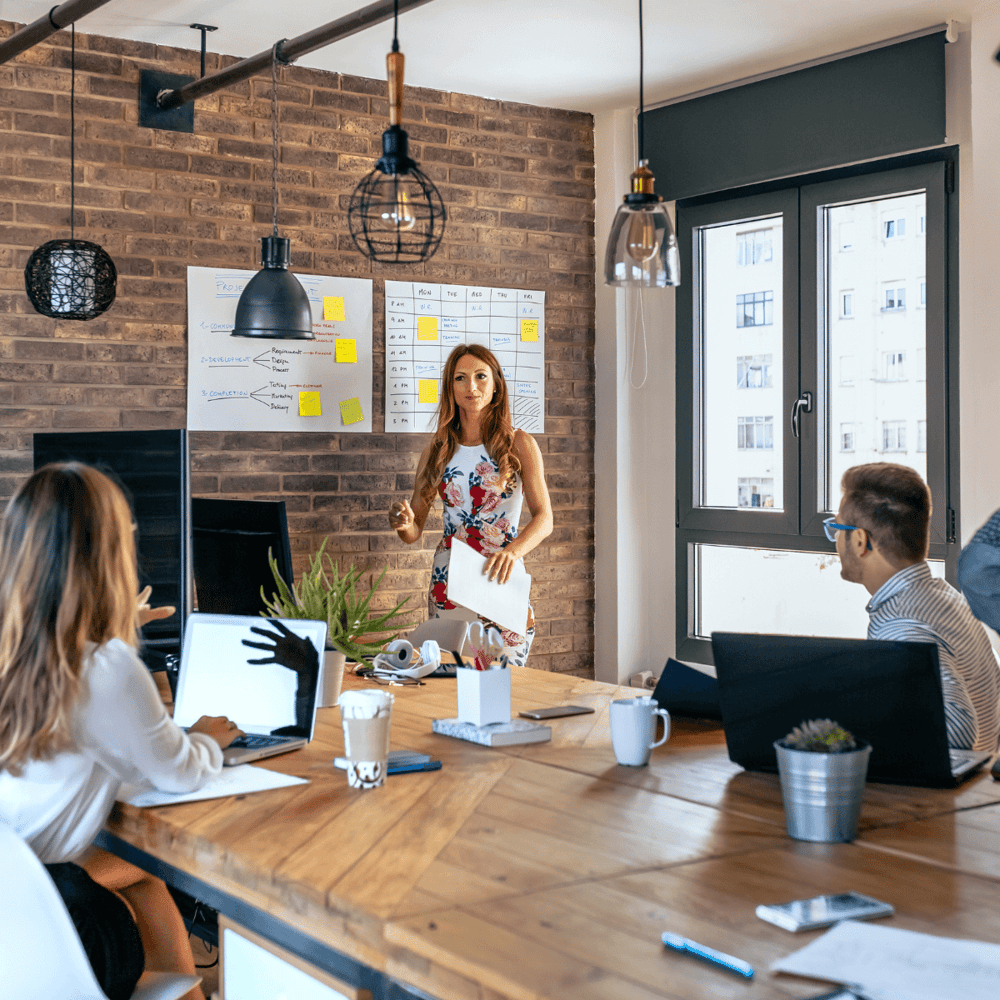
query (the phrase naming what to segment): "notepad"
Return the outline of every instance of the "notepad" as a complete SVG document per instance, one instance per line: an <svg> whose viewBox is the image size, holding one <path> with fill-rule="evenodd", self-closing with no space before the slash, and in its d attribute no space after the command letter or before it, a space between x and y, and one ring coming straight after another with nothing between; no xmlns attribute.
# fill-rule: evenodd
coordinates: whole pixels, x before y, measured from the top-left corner
<svg viewBox="0 0 1000 1000"><path fill-rule="evenodd" d="M185 793L173 793L123 783L117 796L117 800L141 808L170 805L270 790L293 785L309 783L307 779L268 770L248 764L225 768L218 776L210 779L201 788Z"/></svg>

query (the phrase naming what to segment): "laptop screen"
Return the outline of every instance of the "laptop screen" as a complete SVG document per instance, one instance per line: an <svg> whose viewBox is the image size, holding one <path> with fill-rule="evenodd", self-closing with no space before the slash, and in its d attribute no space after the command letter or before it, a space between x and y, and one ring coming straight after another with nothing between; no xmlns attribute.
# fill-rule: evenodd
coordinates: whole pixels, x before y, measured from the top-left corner
<svg viewBox="0 0 1000 1000"><path fill-rule="evenodd" d="M268 643L269 639L251 631L251 626L268 629L268 620L259 617L193 614L188 618L178 679L173 721L183 727L191 726L202 715L227 716L246 732L264 734L283 727L296 725L296 698L298 679L295 672L279 663L249 664L248 659L270 659L271 652L244 646L242 640ZM282 620L282 624L296 635L309 640L317 651L317 675L313 680L314 699L309 714L310 739L315 719L315 704L327 628L325 621Z"/></svg>

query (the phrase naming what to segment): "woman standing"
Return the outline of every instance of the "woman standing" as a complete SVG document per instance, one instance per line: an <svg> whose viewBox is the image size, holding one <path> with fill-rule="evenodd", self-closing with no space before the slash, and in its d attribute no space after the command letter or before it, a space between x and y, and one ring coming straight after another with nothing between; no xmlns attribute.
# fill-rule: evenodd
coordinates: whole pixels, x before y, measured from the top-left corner
<svg viewBox="0 0 1000 1000"><path fill-rule="evenodd" d="M487 349L475 344L455 347L445 365L437 431L419 461L412 500L393 502L389 512L390 524L408 545L419 540L436 494L441 496L444 506L444 535L435 552L429 599L431 617L458 615L474 620L476 616L447 598L448 569L452 542L455 537L487 557L485 571L491 580L507 583L515 564L551 533L553 522L541 452L536 441L523 431L512 427L506 383L497 358ZM530 605L523 632L501 629L508 663L524 666L534 635L534 618ZM527 503L532 518L521 532L518 528L523 500Z"/></svg>
<svg viewBox="0 0 1000 1000"><path fill-rule="evenodd" d="M91 845L107 819L121 783L148 780L163 791L193 791L221 770L223 749L241 732L225 717L201 718L187 735L170 720L152 678L136 653L138 624L158 613L137 606L138 583L131 511L121 491L102 472L78 463L48 465L34 473L9 502L0 531L0 820L15 830L45 863L74 921L99 983L111 1000L129 997L144 966L152 970L194 973L194 963L183 922L163 881ZM197 987L188 994L189 1000L204 1000Z"/></svg>

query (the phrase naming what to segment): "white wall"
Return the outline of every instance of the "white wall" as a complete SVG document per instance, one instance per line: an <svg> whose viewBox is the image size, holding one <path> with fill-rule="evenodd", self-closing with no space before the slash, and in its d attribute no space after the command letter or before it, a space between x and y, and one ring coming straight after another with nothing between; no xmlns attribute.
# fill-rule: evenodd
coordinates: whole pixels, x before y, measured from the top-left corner
<svg viewBox="0 0 1000 1000"><path fill-rule="evenodd" d="M625 315L625 292L603 285L603 254L610 225L634 167L633 107L595 114L597 282L596 343L596 678L615 683L642 669L658 672L675 649L674 579L675 439L674 290L644 291L649 377L641 390L630 387L626 367L629 327ZM961 484L960 523L964 542L1000 503L1000 417L996 403L1000 389L1000 112L1000 65L992 58L1000 43L1000 3L987 3L962 29L958 42L948 46L948 141L960 144L960 342ZM682 261L682 292L689 291L687 262Z"/></svg>

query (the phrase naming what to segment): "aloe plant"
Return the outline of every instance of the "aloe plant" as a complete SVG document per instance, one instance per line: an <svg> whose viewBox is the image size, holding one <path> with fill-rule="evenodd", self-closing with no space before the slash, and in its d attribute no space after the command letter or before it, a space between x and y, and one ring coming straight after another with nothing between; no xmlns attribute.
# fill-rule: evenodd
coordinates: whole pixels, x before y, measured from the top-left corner
<svg viewBox="0 0 1000 1000"><path fill-rule="evenodd" d="M794 728L782 741L784 746L790 749L826 753L837 753L857 749L856 742L852 734L830 719L804 721L800 726Z"/></svg>
<svg viewBox="0 0 1000 1000"><path fill-rule="evenodd" d="M396 625L393 621L410 598L406 597L388 612L369 614L369 604L387 572L387 566L365 595L359 598L356 587L363 573L352 565L341 576L338 564L326 553L326 568L323 561L328 536L310 560L309 570L300 577L299 583L290 587L280 574L273 554L269 550L269 563L278 589L269 600L262 585L260 593L268 612L261 612L261 616L294 619L326 620L328 627L327 646L341 651L351 660L360 661L381 651L387 643L398 636L398 632L374 642L362 641L368 636L393 628L406 629L417 623L407 622Z"/></svg>

